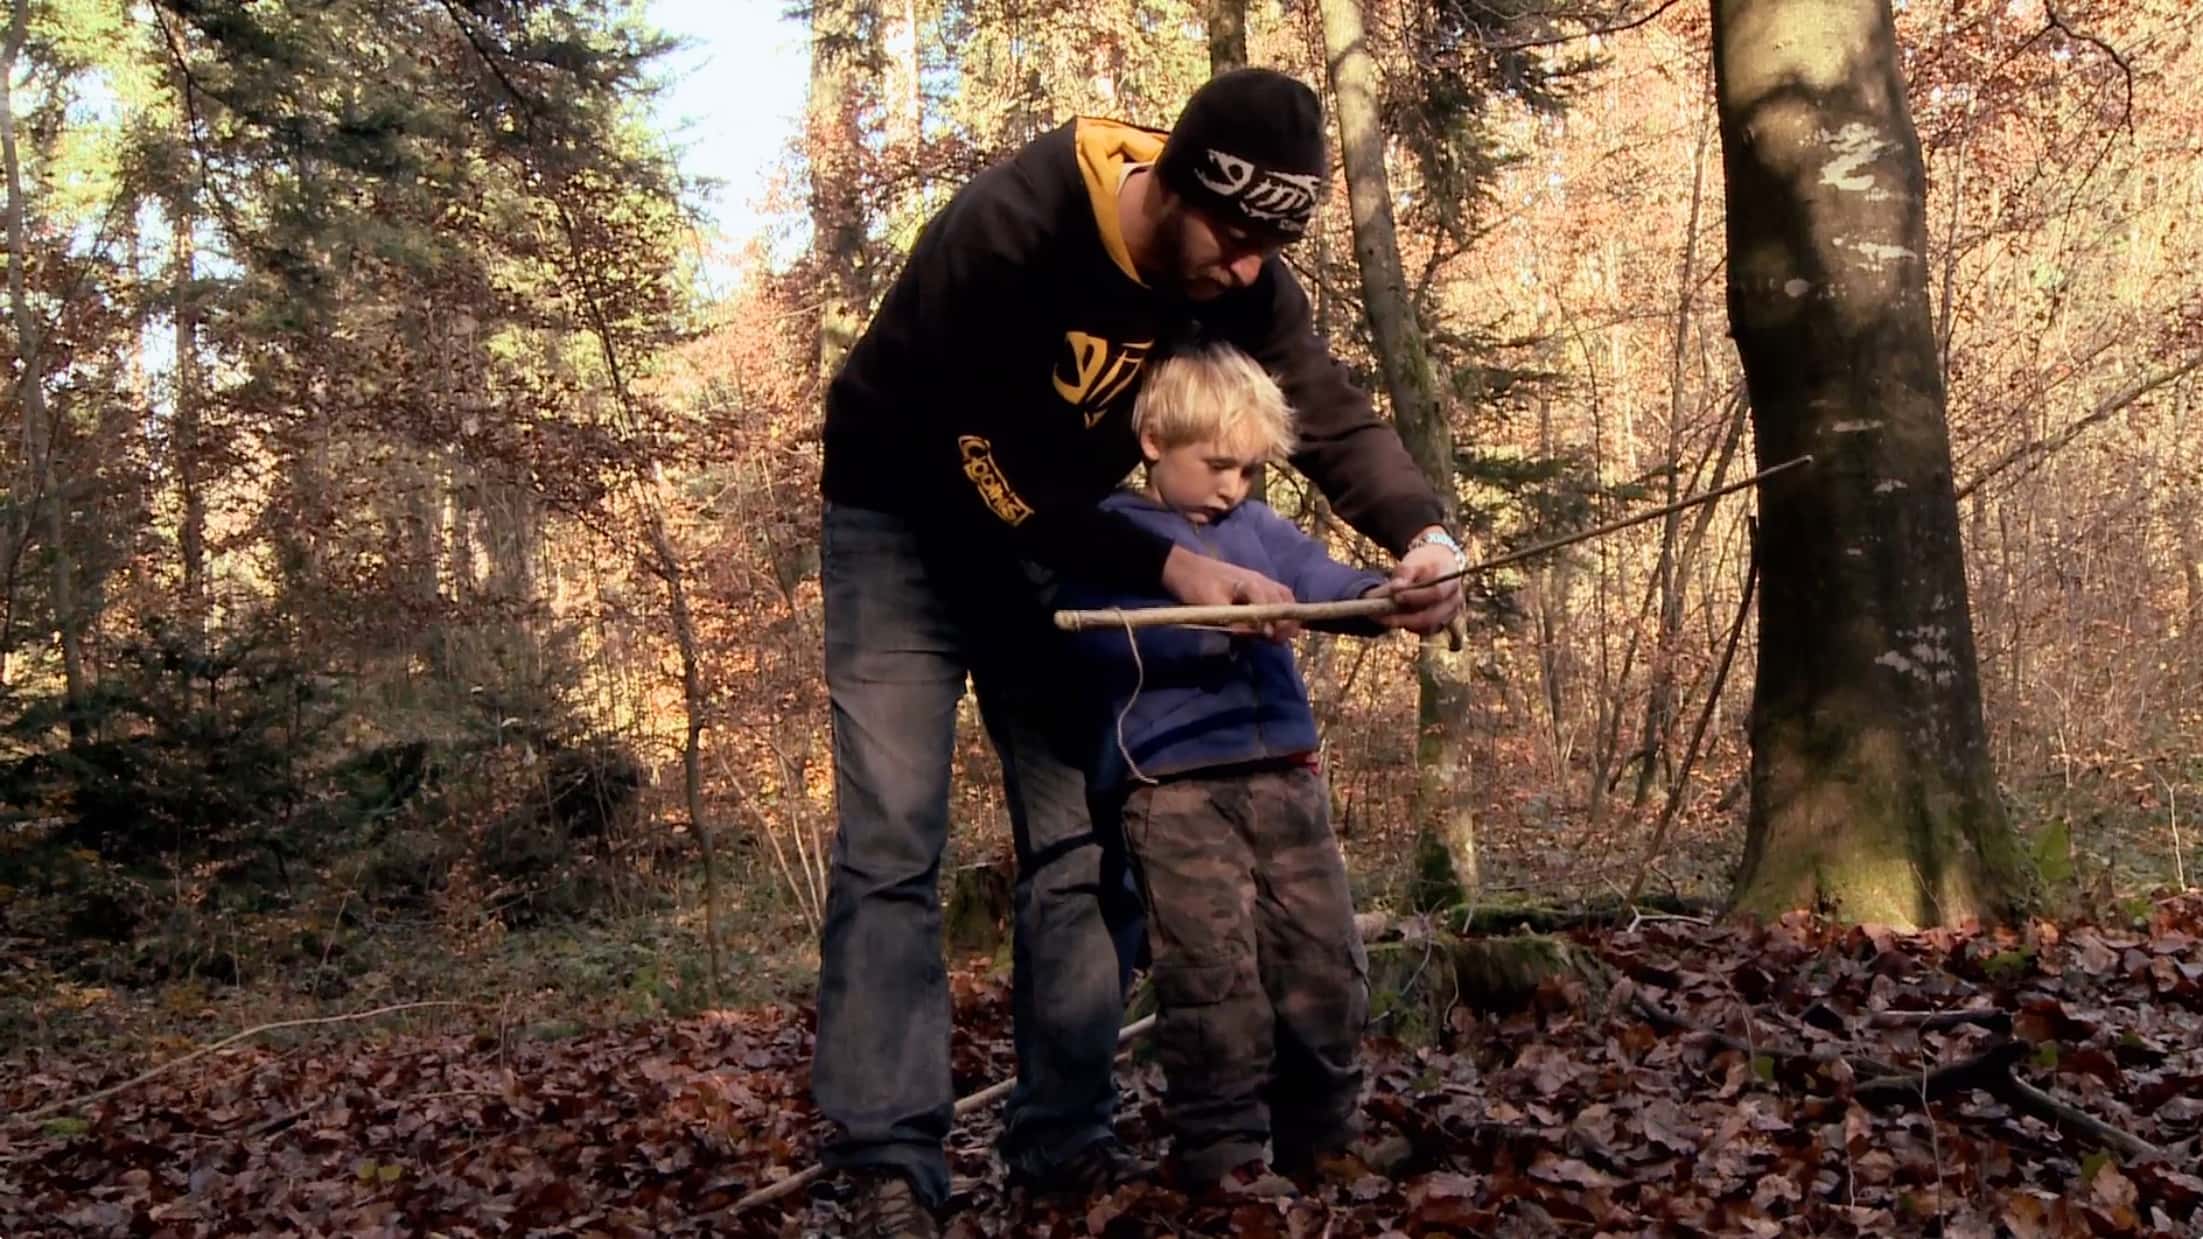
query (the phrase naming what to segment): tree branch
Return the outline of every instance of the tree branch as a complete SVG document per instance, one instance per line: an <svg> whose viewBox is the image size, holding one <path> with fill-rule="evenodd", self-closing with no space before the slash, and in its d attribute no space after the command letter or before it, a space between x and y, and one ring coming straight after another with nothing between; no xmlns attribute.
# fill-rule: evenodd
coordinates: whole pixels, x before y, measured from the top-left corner
<svg viewBox="0 0 2203 1239"><path fill-rule="evenodd" d="M1568 34L1505 42L1480 41L1479 45L1483 50L1495 52L1509 52L1563 44L1586 38L1623 32L1649 24L1674 5L1678 0L1663 0L1651 10L1635 18Z"/></svg>
<svg viewBox="0 0 2203 1239"><path fill-rule="evenodd" d="M2067 446L2087 430L2115 416L2154 391L2180 380L2203 366L2203 352L2170 369L2139 379L2100 402L2095 409L2053 435L2022 444L1986 466L1973 478L1956 489L1955 498L1962 500L2007 470L2023 464L2035 465Z"/></svg>
<svg viewBox="0 0 2203 1239"><path fill-rule="evenodd" d="M2131 1161L2165 1160L2170 1158L2169 1152L2055 1098L2017 1076L2008 1075L1985 1089L2012 1104L2015 1108L2041 1119L2066 1132L2115 1150Z"/></svg>
<svg viewBox="0 0 2203 1239"><path fill-rule="evenodd" d="M445 1000L433 1000L389 1005L362 1011L333 1016L297 1019L267 1023L248 1028L216 1042L164 1063L120 1083L80 1097L54 1103L17 1116L20 1121L31 1122L60 1112L90 1105L144 1083L183 1065L265 1032L349 1022L417 1009L471 1007L478 1004Z"/></svg>
<svg viewBox="0 0 2203 1239"><path fill-rule="evenodd" d="M523 114L523 120L531 137L540 107L536 100L521 89L500 63L498 57L485 42L460 6L453 0L439 0L440 5L474 51L481 62L498 81L513 102L519 106Z"/></svg>
<svg viewBox="0 0 2203 1239"><path fill-rule="evenodd" d="M2124 106L2120 125L2132 139L2134 132L2133 123L2134 73L2130 62L2108 42L2099 37L2075 30L2060 13L2055 0L2045 0L2046 26L2035 38L2055 30L2075 41L2089 44L2103 52L2121 72L2124 86Z"/></svg>

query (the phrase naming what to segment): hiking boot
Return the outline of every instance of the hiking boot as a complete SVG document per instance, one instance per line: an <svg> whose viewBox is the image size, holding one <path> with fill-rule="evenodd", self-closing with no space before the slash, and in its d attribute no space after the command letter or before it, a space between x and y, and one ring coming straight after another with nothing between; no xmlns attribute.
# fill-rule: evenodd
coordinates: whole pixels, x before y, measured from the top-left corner
<svg viewBox="0 0 2203 1239"><path fill-rule="evenodd" d="M1034 1194L1086 1197L1101 1194L1119 1185L1152 1177L1156 1169L1155 1163L1139 1157L1112 1136L1084 1146L1064 1161L1038 1175L1016 1172L1012 1177L1015 1184Z"/></svg>
<svg viewBox="0 0 2203 1239"><path fill-rule="evenodd" d="M855 1239L940 1239L939 1227L908 1177L896 1171L861 1172L857 1177L857 1191L851 1210L851 1236Z"/></svg>

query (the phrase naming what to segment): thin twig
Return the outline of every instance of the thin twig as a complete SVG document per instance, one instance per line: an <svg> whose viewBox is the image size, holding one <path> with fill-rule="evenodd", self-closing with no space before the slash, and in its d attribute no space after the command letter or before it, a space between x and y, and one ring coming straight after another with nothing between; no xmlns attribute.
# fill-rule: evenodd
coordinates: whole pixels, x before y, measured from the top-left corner
<svg viewBox="0 0 2203 1239"><path fill-rule="evenodd" d="M2055 29L2073 40L2089 44L2103 52L2122 73L2125 96L2121 124L2131 138L2133 134L2134 73L2130 62L2108 42L2099 37L2075 30L2060 13L2054 0L2045 0L2045 11L2048 23L2043 34Z"/></svg>
<svg viewBox="0 0 2203 1239"><path fill-rule="evenodd" d="M803 780L795 763L770 728L752 725L749 729L773 754L782 772L782 783L787 792L791 834L802 870L809 885L812 903L822 921L828 896L827 856L823 838L816 830L804 824L814 816L799 807L804 804Z"/></svg>
<svg viewBox="0 0 2203 1239"><path fill-rule="evenodd" d="M826 1169L822 1162L789 1175L765 1187L752 1192L726 1207L701 1215L696 1221L726 1220L750 1209L794 1194L820 1178ZM954 1116L961 1117L1005 1097L1015 1086L1018 1081L1014 1077L986 1087L955 1102ZM1158 1017L1150 1015L1123 1027L1119 1032L1118 1043L1121 1048L1156 1025Z"/></svg>
<svg viewBox="0 0 2203 1239"><path fill-rule="evenodd" d="M1719 702L1753 601L1758 575L1758 566L1755 536L1753 548L1748 554L1747 576L1735 619L1730 629L1723 652L1686 749L1685 756L1669 789L1666 802L1645 855L1625 897L1633 905L1641 894L1651 868L1665 846L1670 831L1678 815L1691 773L1713 713Z"/></svg>
<svg viewBox="0 0 2203 1239"><path fill-rule="evenodd" d="M2188 886L2184 863L2184 848L2178 820L2177 797L2177 788L2159 772L2152 773L2166 789L2169 823L2172 839L2176 884L2179 889L2186 890Z"/></svg>
<svg viewBox="0 0 2203 1239"><path fill-rule="evenodd" d="M1635 933L1642 924L1670 922L1709 926L1714 923L1712 918L1680 914L1652 913L1636 911L1624 933Z"/></svg>
<svg viewBox="0 0 2203 1239"><path fill-rule="evenodd" d="M90 1105L144 1083L183 1065L263 1033L287 1029L350 1022L416 1009L474 1007L472 1002L433 1000L390 1005L348 1014L272 1022L248 1028L221 1040L159 1065L123 1082L80 1097L59 1102L16 1116L22 1121L35 1121L53 1114Z"/></svg>
<svg viewBox="0 0 2203 1239"><path fill-rule="evenodd" d="M2171 368L2138 378L2121 389L2097 402L2093 409L2052 434L2019 445L1977 471L1974 477L1955 488L1955 497L1962 501L2010 469L2020 467L2017 477L2026 477L2051 456L2076 440L2084 432L2108 420L2157 390L2177 383L2203 366L2203 352L2189 356Z"/></svg>
<svg viewBox="0 0 2203 1239"><path fill-rule="evenodd" d="M1940 1125L1935 1120L1929 1089L1930 1080L1929 1055L1924 1052L1920 1055L1919 1100L1921 1111L1926 1117L1936 1175L1936 1223L1940 1230L1945 1210L1945 1178L1940 1143Z"/></svg>
<svg viewBox="0 0 2203 1239"><path fill-rule="evenodd" d="M1580 39L1622 32L1649 24L1674 5L1678 0L1665 0L1640 17L1564 35L1550 36L1502 43L1479 41L1478 45L1482 50L1494 52L1516 51L1568 43Z"/></svg>
<svg viewBox="0 0 2203 1239"><path fill-rule="evenodd" d="M723 750L715 749L714 754L721 767L723 777L732 784L757 823L769 846L791 897L811 929L815 931L820 928L822 911L813 907L806 863L806 880L798 882L774 825L759 807L746 786L734 771Z"/></svg>

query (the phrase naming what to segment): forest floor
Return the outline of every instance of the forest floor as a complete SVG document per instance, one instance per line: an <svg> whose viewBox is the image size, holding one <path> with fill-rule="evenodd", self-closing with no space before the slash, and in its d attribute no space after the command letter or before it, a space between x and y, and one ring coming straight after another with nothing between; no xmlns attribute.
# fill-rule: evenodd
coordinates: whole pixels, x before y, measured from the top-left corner
<svg viewBox="0 0 2203 1239"><path fill-rule="evenodd" d="M1301 1191L1198 1202L1146 1184L1072 1204L1019 1199L1003 1187L988 1110L957 1127L952 1235L1711 1235L2196 1236L2203 1223L2203 894L2135 901L2104 923L2037 923L2015 933L1894 935L1798 920L1757 929L1655 919L1567 935L1603 980L1552 979L1517 1007L1454 1005L1427 1044L1371 1037L1364 1134L1343 1172ZM8 1051L0 1084L0 1233L14 1235L304 1233L831 1235L843 1219L832 1183L730 1218L728 1204L811 1163L819 1126L806 1093L811 1014L801 1004L770 1004L551 1030L478 1009L433 1031L374 1022L340 1038L291 1030L226 1046L95 1101L78 1100L130 1079L133 1064L46 1041ZM955 1079L963 1094L1011 1071L1006 997L993 969L958 972ZM1138 1052L1125 1068L1124 1136L1160 1154L1158 1070ZM1436 939L1410 922L1406 947Z"/></svg>

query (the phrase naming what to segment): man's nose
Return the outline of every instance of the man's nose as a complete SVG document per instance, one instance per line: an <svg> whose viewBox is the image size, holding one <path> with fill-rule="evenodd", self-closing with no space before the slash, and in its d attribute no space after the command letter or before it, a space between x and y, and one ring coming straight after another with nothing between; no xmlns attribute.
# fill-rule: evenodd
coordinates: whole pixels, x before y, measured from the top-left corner
<svg viewBox="0 0 2203 1239"><path fill-rule="evenodd" d="M1261 253L1250 253L1235 259L1226 268L1233 278L1234 287L1244 288L1250 286L1259 275L1263 260Z"/></svg>

